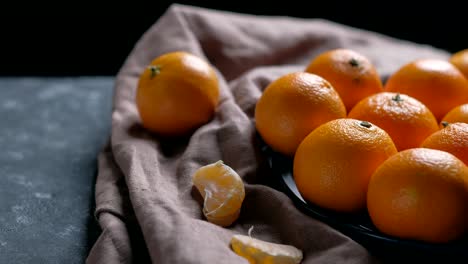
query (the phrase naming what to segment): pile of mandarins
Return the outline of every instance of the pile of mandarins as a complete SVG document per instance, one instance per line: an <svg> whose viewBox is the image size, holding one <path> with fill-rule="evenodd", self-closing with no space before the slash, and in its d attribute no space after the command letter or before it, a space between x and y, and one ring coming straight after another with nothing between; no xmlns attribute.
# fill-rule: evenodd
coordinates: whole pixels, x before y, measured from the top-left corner
<svg viewBox="0 0 468 264"><path fill-rule="evenodd" d="M381 232L398 237L436 243L448 242L460 238L468 229L468 49L453 55L450 61L431 59L417 60L404 65L390 76L384 85L372 62L361 54L349 49L335 49L316 56L303 71L286 74L271 82L264 90L255 108L255 125L263 140L274 150L294 159L293 172L295 182L302 196L309 202L334 211L346 213L368 212L372 221ZM159 134L174 136L187 134L209 121L215 113L219 98L218 80L212 67L202 59L184 52L173 52L155 59L140 77L135 101L144 127ZM237 208L229 208L225 215L207 215L230 225L238 215ZM220 162L212 171L227 170ZM204 197L217 195L201 190ZM242 199L235 200L239 207L244 197L241 189Z"/></svg>
<svg viewBox="0 0 468 264"><path fill-rule="evenodd" d="M381 232L397 237L435 243L452 241L464 235L468 228L468 137L468 74L468 51L454 55L451 61L424 59L413 61L403 66L390 76L384 86L374 66L365 56L348 49L338 49L326 52L314 58L304 71L285 75L272 82L265 90L257 103L255 115L257 130L268 145L278 152L294 157L293 175L300 194L309 202L328 209L345 213L361 212L367 210L373 223Z"/></svg>

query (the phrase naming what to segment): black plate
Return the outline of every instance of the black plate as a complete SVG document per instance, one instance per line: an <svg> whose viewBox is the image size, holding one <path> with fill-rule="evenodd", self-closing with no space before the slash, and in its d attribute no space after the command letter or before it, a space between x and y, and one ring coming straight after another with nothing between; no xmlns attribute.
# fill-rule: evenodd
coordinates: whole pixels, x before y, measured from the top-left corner
<svg viewBox="0 0 468 264"><path fill-rule="evenodd" d="M345 234L375 253L380 254L395 256L401 255L428 258L434 260L439 257L446 261L450 258L453 259L463 258L468 264L468 236L462 239L451 243L439 244L426 243L418 241L400 239L395 237L389 236L378 231L372 223L370 218L366 212L355 214L342 214L321 208L305 201L300 194L297 188L292 175L293 159L272 151L268 146L263 145L262 149L267 158L268 163L277 181L273 186L288 195L299 209L309 215L331 226Z"/></svg>

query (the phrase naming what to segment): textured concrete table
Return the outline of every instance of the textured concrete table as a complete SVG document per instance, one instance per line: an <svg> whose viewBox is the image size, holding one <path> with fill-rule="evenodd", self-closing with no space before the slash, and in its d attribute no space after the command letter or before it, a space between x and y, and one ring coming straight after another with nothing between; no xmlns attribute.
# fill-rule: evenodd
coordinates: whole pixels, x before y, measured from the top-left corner
<svg viewBox="0 0 468 264"><path fill-rule="evenodd" d="M0 263L83 263L100 230L93 217L94 201L94 187L97 169L97 155L107 140L110 132L110 119L113 79L109 77L89 77L85 78L0 78L0 252Z"/></svg>

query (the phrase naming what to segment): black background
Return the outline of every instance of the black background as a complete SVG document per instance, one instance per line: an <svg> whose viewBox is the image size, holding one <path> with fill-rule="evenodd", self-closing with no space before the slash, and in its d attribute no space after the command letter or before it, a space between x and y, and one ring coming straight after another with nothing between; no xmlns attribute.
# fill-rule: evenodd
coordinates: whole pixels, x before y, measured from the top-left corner
<svg viewBox="0 0 468 264"><path fill-rule="evenodd" d="M0 76L68 76L91 75L115 75L136 42L147 29L165 12L171 1L153 1L144 3L127 1L102 4L79 2L67 2L63 4L50 4L45 6L43 2L37 4L21 3L15 7L4 8L0 9ZM427 1L344 1L332 0L316 1L273 0L267 1L181 1L177 3L251 14L292 16L306 18L323 18L352 26L379 32L390 36L433 46L452 52L468 48L468 25L464 7L455 1L436 1L431 3Z"/></svg>

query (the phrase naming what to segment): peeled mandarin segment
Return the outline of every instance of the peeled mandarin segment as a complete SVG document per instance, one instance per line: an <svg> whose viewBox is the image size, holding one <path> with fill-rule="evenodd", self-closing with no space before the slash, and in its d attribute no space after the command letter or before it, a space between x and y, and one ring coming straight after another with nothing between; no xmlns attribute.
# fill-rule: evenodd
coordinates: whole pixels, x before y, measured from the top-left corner
<svg viewBox="0 0 468 264"><path fill-rule="evenodd" d="M232 169L221 161L218 162L204 166L198 169L193 176L193 183L204 199L203 212L208 221L221 226L228 226L234 222L239 216L241 206L245 196L244 186L241 177Z"/></svg>
<svg viewBox="0 0 468 264"><path fill-rule="evenodd" d="M297 264L301 262L303 257L302 251L294 247L289 245L277 244L264 241L247 236L241 235L234 235L231 240L231 247L235 253L247 259L252 264Z"/></svg>
<svg viewBox="0 0 468 264"><path fill-rule="evenodd" d="M240 212L240 208L239 210L232 214L224 216L218 217L213 216L205 214L205 216L209 222L213 223L220 226L227 226L231 225L234 221L238 219Z"/></svg>

